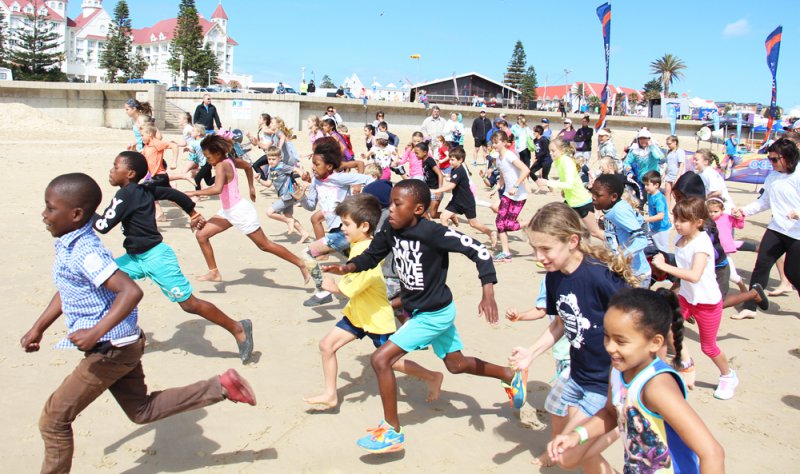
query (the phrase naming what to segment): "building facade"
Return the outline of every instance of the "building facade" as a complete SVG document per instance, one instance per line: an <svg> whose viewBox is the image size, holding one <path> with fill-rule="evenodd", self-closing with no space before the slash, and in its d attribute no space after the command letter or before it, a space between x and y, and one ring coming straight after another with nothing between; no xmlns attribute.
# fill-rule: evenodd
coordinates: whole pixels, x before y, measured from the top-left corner
<svg viewBox="0 0 800 474"><path fill-rule="evenodd" d="M26 15L33 14L36 8L52 22L53 30L63 39L57 48L63 58L61 69L71 79L84 82L102 82L107 72L100 65L100 58L105 45L112 17L103 7L102 0L82 0L80 15L73 19L67 16L68 1L64 0L0 0L0 9L4 14L7 30L12 38L14 32L25 27ZM144 78L155 79L167 84L178 84L183 79L174 76L167 65L170 55L170 44L177 21L177 17L160 21L151 27L132 29L132 53L142 53L149 65ZM220 1L209 21L199 14L199 19L204 35L204 44L210 44L220 65L219 78L226 82L236 80L245 86L252 82L252 76L234 74L234 48L239 44L228 35L228 17Z"/></svg>

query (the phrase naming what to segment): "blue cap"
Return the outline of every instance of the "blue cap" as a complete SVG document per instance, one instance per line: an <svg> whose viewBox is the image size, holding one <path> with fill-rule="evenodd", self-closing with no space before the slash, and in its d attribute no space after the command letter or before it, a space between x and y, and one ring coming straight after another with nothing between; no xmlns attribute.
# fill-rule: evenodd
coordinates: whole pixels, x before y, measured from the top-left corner
<svg viewBox="0 0 800 474"><path fill-rule="evenodd" d="M541 121L541 123L549 123L549 119L545 118L544 117Z"/></svg>

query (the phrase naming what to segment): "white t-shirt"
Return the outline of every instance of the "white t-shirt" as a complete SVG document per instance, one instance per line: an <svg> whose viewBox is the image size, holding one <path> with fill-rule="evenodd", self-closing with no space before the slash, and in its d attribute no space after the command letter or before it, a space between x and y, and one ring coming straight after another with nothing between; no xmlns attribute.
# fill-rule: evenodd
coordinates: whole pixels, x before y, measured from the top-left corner
<svg viewBox="0 0 800 474"><path fill-rule="evenodd" d="M516 191L516 193L512 196L507 193L519 181L520 175L520 170L515 166L514 162L519 160L515 153L508 150L504 150L502 158L495 161L504 181L505 185L504 197L505 196L514 201L521 201L527 199L527 191L523 182Z"/></svg>
<svg viewBox="0 0 800 474"><path fill-rule="evenodd" d="M734 206L734 204L729 194L724 178L715 170L711 166L707 167L699 174L704 184L707 195L713 192L720 192L720 199L722 199L724 204L724 211L730 214Z"/></svg>
<svg viewBox="0 0 800 474"><path fill-rule="evenodd" d="M712 241L706 232L702 231L683 247L679 247L678 243L683 236L678 236L675 242L675 258L678 267L682 269L692 269L694 254L700 253L708 255L700 280L696 283L692 283L685 280L681 280L679 295L684 297L689 304L718 304L723 298L717 282L714 265L715 255Z"/></svg>
<svg viewBox="0 0 800 474"><path fill-rule="evenodd" d="M188 141L192 138L193 126L190 124L185 124L182 130L182 135L184 142L188 143Z"/></svg>
<svg viewBox="0 0 800 474"><path fill-rule="evenodd" d="M800 171L796 171L790 174L772 171L767 177L764 184L765 191L761 197L743 208L743 213L748 216L770 209L772 213L772 219L769 224L768 228L797 240L800 240L800 220L789 219L788 214L793 210L800 209Z"/></svg>

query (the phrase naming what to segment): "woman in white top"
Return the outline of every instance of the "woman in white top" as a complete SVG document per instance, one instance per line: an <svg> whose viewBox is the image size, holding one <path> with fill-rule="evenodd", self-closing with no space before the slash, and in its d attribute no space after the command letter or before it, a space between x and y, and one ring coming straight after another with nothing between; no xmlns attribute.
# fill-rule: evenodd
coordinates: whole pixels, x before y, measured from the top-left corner
<svg viewBox="0 0 800 474"><path fill-rule="evenodd" d="M764 192L759 199L740 209L733 209L733 217L750 216L771 208L772 218L761 240L757 258L751 277L750 286L758 283L765 287L768 282L770 270L781 255L786 255L784 268L787 279L796 288L800 288L800 219L800 176L796 171L800 155L794 142L781 137L768 147L768 157L774 171L768 175L764 184ZM747 301L743 306L743 310L733 317L733 319L753 318L756 313L756 303Z"/></svg>
<svg viewBox="0 0 800 474"><path fill-rule="evenodd" d="M459 122L457 113L454 112L450 114L450 119L445 124L443 130L443 134L451 149L457 146L461 146L464 130L463 124Z"/></svg>

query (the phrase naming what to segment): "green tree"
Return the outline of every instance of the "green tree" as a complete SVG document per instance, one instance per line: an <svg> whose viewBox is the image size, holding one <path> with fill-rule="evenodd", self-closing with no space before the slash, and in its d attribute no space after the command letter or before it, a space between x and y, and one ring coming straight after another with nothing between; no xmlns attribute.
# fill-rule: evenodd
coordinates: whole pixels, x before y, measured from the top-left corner
<svg viewBox="0 0 800 474"><path fill-rule="evenodd" d="M322 80L322 82L320 86L322 88L334 88L336 87L331 78L327 75L323 75Z"/></svg>
<svg viewBox="0 0 800 474"><path fill-rule="evenodd" d="M508 86L516 89L520 89L525 78L526 72L526 54L522 42L518 40L516 43L504 77L504 83Z"/></svg>
<svg viewBox="0 0 800 474"><path fill-rule="evenodd" d="M656 99L660 99L663 90L663 86L659 79L653 79L644 84L643 90L643 95L642 100L647 101Z"/></svg>
<svg viewBox="0 0 800 474"><path fill-rule="evenodd" d="M142 77L129 74L131 62L131 35L132 27L128 5L125 0L119 0L114 10L114 17L110 25L107 40L100 59L100 66L106 70L106 80L110 83L116 82L118 77L122 76L135 77Z"/></svg>
<svg viewBox="0 0 800 474"><path fill-rule="evenodd" d="M679 58L671 54L666 54L662 57L650 63L651 74L652 73L658 76L660 81L663 86L664 95L669 97L669 89L674 80L679 80L685 77L682 71L687 68L686 64Z"/></svg>
<svg viewBox="0 0 800 474"><path fill-rule="evenodd" d="M26 14L23 20L23 27L18 30L15 35L15 45L10 54L10 61L13 66L15 79L26 80L53 81L66 81L66 75L60 71L60 63L63 59L63 54L58 51L60 36L57 32L53 31L55 25L47 17L47 13L40 10L42 6L41 0L33 0L34 13Z"/></svg>
<svg viewBox="0 0 800 474"><path fill-rule="evenodd" d="M776 106L775 111L775 115L774 119L777 120L781 119L783 115L783 110L780 106ZM768 104L763 110L761 115L765 118L769 118L770 112L770 107Z"/></svg>
<svg viewBox="0 0 800 474"><path fill-rule="evenodd" d="M5 16L1 10L0 13L0 66L6 66L8 59L8 51L7 47L8 35L6 30L5 21Z"/></svg>
<svg viewBox="0 0 800 474"><path fill-rule="evenodd" d="M537 78L534 66L530 65L526 70L520 86L522 103L524 108L529 106L530 102L535 101L537 98L536 90L537 86Z"/></svg>
<svg viewBox="0 0 800 474"><path fill-rule="evenodd" d="M208 46L204 47L204 37L194 0L181 0L176 24L170 48L171 56L168 62L169 69L179 76L182 76L184 84L188 83L189 71L196 73L195 83L204 85L208 83L209 70L213 78L218 72L219 66L216 62L216 58Z"/></svg>
<svg viewBox="0 0 800 474"><path fill-rule="evenodd" d="M601 98L595 95L593 95L588 98L588 103L591 109L594 110L598 110L602 103Z"/></svg>
<svg viewBox="0 0 800 474"><path fill-rule="evenodd" d="M129 63L127 71L127 77L132 78L142 78L149 65L147 61L142 54L141 51L137 51L132 57Z"/></svg>

